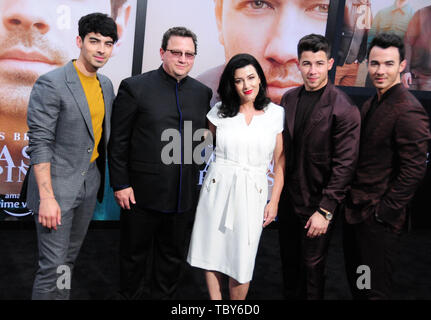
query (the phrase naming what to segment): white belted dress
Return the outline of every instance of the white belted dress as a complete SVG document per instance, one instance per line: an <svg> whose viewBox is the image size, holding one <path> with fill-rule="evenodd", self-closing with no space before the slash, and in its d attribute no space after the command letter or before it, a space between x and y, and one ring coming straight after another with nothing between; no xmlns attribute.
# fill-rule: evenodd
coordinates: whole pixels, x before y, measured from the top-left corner
<svg viewBox="0 0 431 320"><path fill-rule="evenodd" d="M248 126L245 117L241 112L230 118L222 118L218 116L219 101L207 114L207 118L217 127L216 138L215 160L210 164L201 189L191 239L187 260L190 265L204 269L223 273L242 283L249 282L252 278L256 256L264 218L264 209L267 202L268 188L267 171L272 158L276 142L276 135L283 131L284 109L276 104L271 103L265 107L263 114L255 115Z"/></svg>

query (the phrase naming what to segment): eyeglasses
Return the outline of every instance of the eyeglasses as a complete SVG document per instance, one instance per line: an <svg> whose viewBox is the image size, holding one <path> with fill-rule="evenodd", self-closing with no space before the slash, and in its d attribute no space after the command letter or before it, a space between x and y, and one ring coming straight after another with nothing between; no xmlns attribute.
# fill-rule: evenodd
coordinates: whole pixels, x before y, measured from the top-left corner
<svg viewBox="0 0 431 320"><path fill-rule="evenodd" d="M167 49L165 50L171 52L171 54L178 58L180 58L184 53L185 58L191 60L195 58L196 54L197 53L185 52L184 52L176 50Z"/></svg>

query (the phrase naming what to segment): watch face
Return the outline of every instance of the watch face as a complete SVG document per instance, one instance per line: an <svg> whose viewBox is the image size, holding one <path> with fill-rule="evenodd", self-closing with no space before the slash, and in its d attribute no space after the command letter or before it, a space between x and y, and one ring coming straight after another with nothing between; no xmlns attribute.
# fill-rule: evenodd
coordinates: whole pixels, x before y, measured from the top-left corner
<svg viewBox="0 0 431 320"><path fill-rule="evenodd" d="M326 216L327 221L328 220L332 220L333 216L332 213L327 213Z"/></svg>

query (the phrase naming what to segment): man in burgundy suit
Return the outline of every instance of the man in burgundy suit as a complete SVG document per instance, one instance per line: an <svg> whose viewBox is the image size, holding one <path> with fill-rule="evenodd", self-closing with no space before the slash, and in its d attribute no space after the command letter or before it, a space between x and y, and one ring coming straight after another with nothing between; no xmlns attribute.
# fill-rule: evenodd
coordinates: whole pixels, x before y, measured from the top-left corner
<svg viewBox="0 0 431 320"><path fill-rule="evenodd" d="M361 110L362 123L360 149L357 168L350 192L347 197L345 214L344 245L347 274L354 299L389 299L392 289L392 274L394 263L398 253L400 236L408 220L406 207L426 172L428 142L430 138L428 117L426 112L417 99L401 84L400 74L406 66L404 43L398 35L383 33L374 38L368 50L368 67L369 75L377 92L363 106ZM370 277L368 283L365 279L359 279L361 275Z"/></svg>
<svg viewBox="0 0 431 320"><path fill-rule="evenodd" d="M330 57L330 48L327 39L320 35L312 34L302 38L298 45L298 66L305 85L287 92L283 95L281 103L285 108L286 120L284 134L285 147L287 151L286 178L285 186L279 208L279 237L283 271L284 287L284 295L286 299L323 299L325 263L334 222L334 216L343 200L353 176L359 148L360 126L360 115L357 107L353 105L348 97L328 80L328 71L332 68L334 60Z"/></svg>

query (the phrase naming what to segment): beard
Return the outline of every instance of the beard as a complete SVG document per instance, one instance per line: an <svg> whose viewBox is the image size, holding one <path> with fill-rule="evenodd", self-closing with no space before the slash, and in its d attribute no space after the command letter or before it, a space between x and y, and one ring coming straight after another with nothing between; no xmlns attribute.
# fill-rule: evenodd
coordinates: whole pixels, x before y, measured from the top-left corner
<svg viewBox="0 0 431 320"><path fill-rule="evenodd" d="M10 85L4 86L0 83L0 115L10 117L17 118L21 118L24 123L26 121L27 107L32 87L32 85L23 85L15 87Z"/></svg>
<svg viewBox="0 0 431 320"><path fill-rule="evenodd" d="M24 117L23 121L25 121L26 110L30 94L32 87L37 79L41 74L36 68L24 69L15 69L10 70L5 67L0 70L0 114L4 114L19 117ZM43 54L53 65L47 64L43 70L49 71L64 64L69 59L69 54L63 49L59 43L54 43L48 39L45 35L39 32L22 30L20 27L15 30L6 32L0 36L0 57L7 52L15 49L26 52L37 52Z"/></svg>

